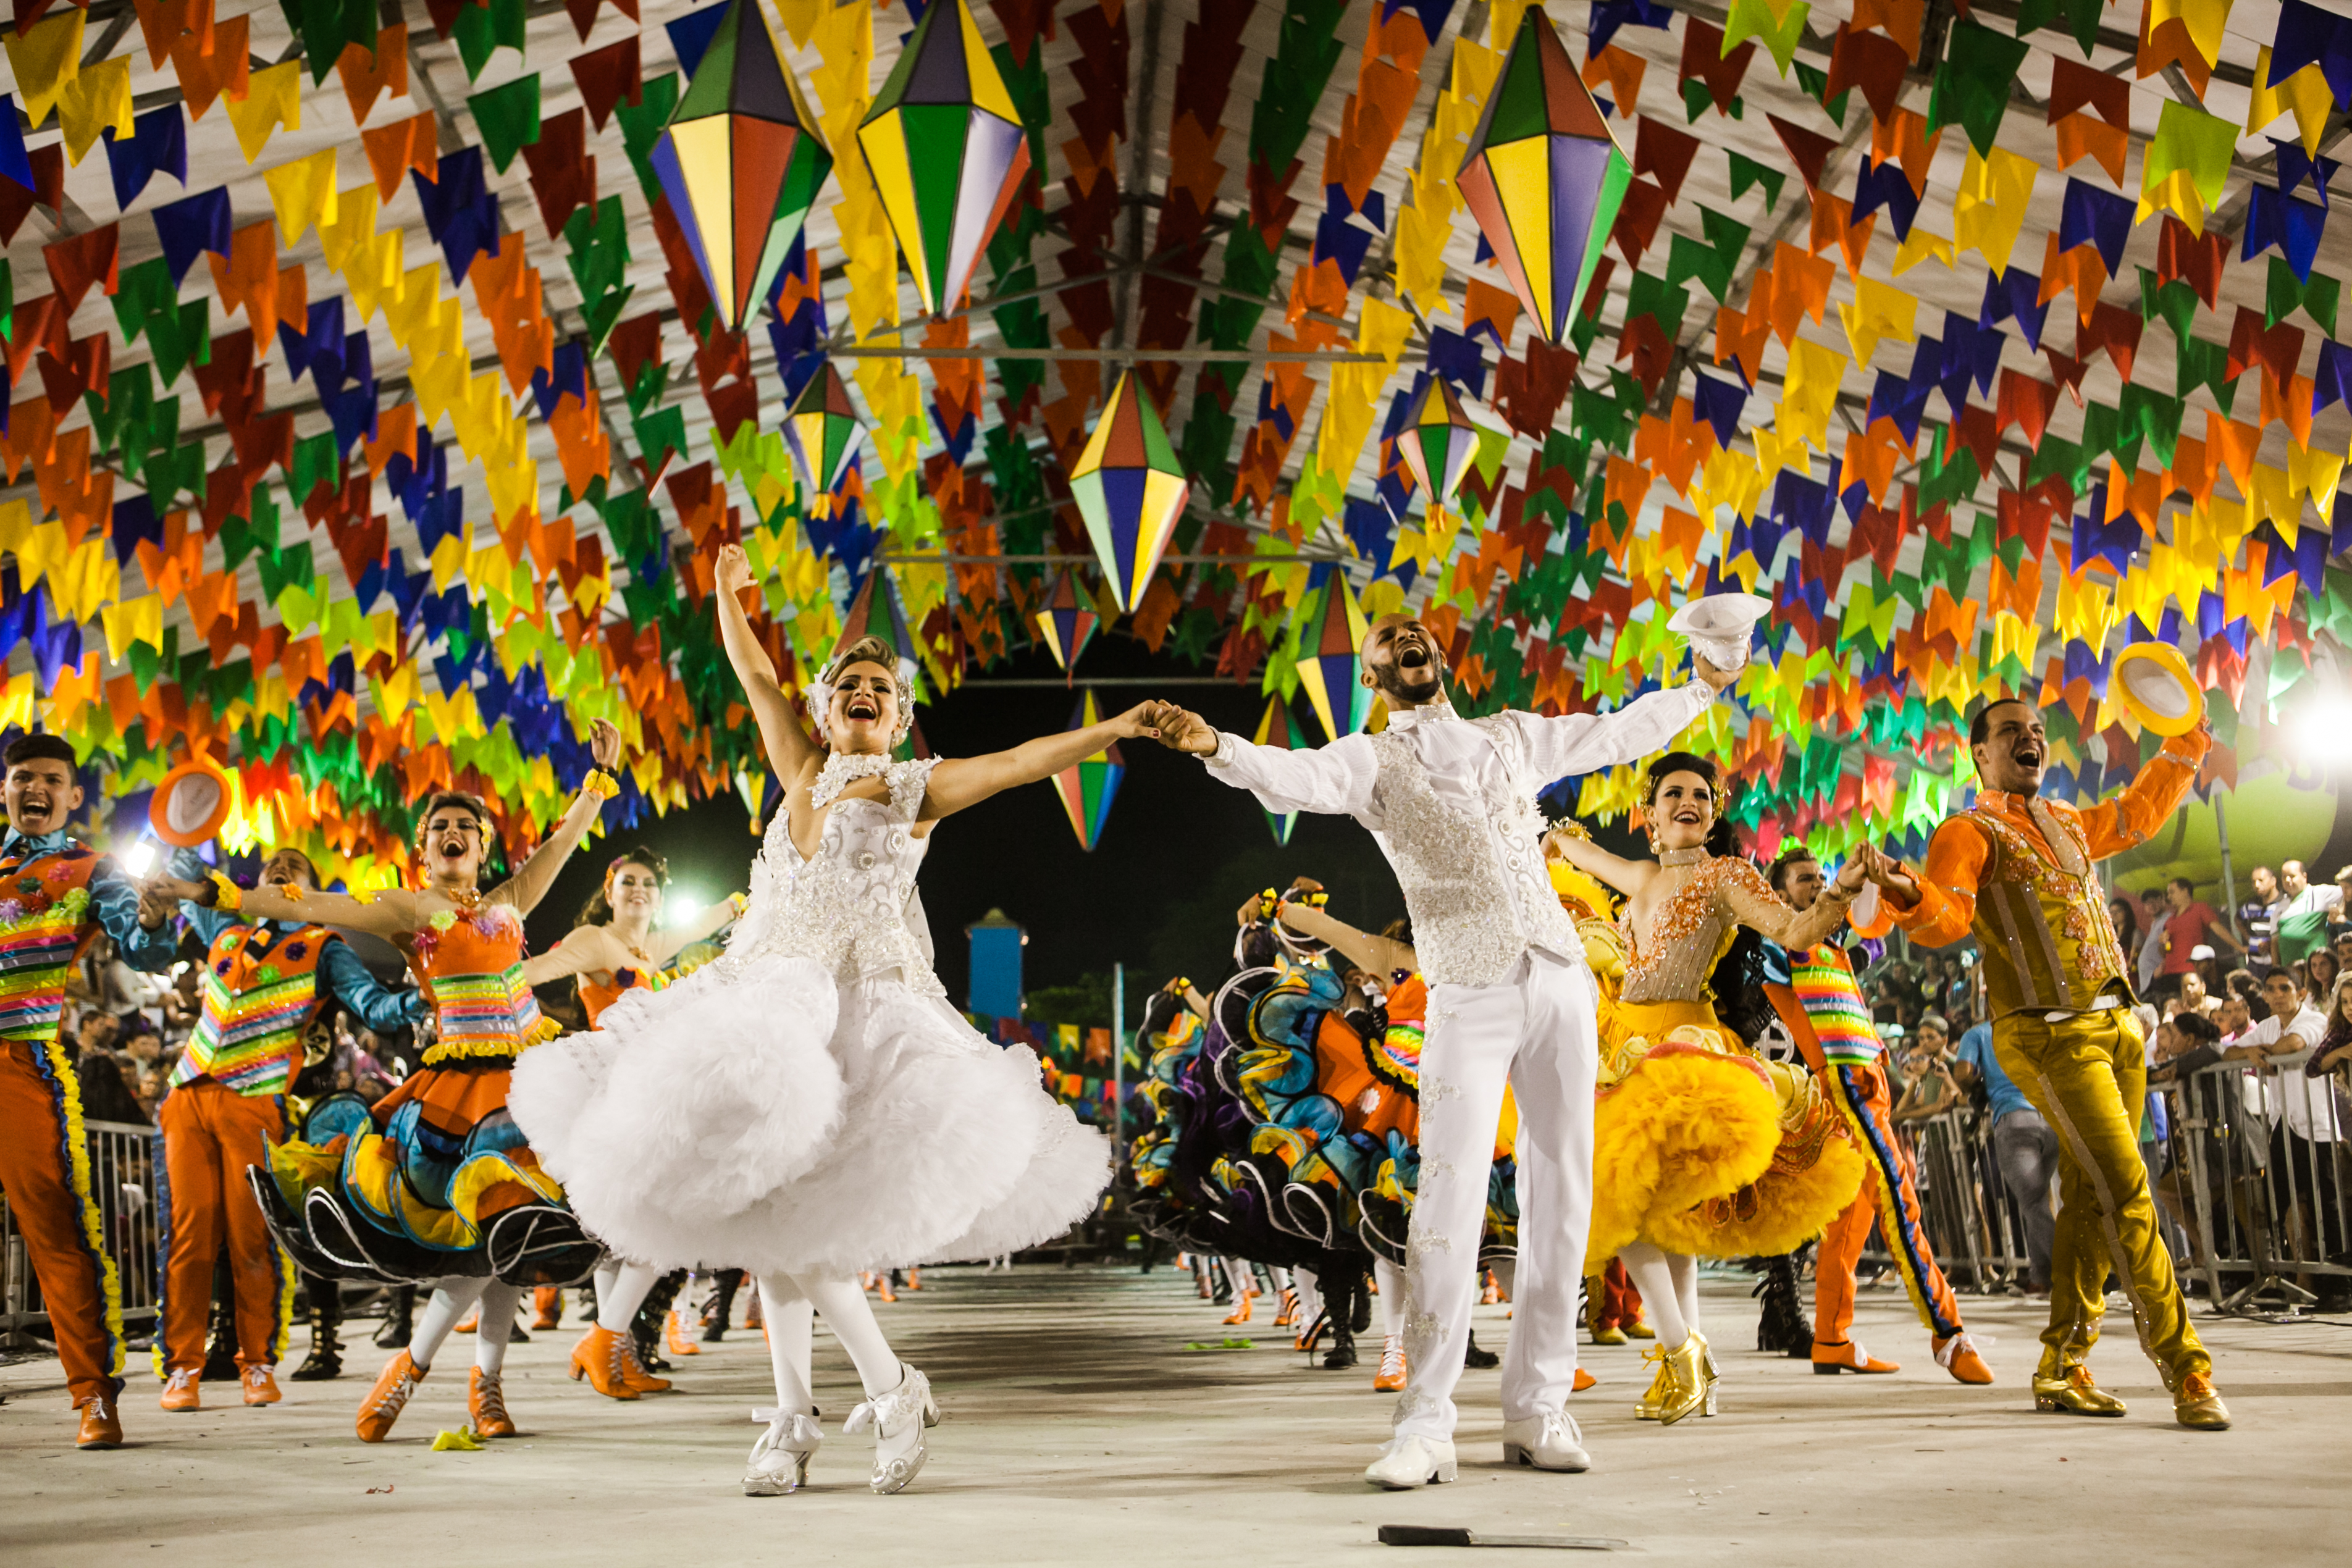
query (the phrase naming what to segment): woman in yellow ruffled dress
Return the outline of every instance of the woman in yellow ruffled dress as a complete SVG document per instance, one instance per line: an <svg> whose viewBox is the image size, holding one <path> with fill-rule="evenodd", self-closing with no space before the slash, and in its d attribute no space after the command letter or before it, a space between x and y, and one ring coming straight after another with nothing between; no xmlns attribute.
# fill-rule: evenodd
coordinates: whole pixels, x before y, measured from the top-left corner
<svg viewBox="0 0 2352 1568"><path fill-rule="evenodd" d="M1837 927L1863 880L1860 863L1850 863L1810 911L1800 914L1773 897L1755 866L1738 853L1720 808L1714 764L1688 753L1666 753L1649 767L1643 806L1654 861L1629 861L1600 848L1571 822L1550 835L1547 852L1624 894L1626 904L1615 929L1590 921L1584 929L1601 986L1601 1067L1595 1114L1595 1200L1587 1268L1595 1269L1621 1256L1654 1319L1657 1375L1637 1414L1669 1424L1711 1405L1717 1373L1698 1325L1696 1260L1782 1253L1816 1234L1852 1201L1863 1177L1863 1162L1802 1067L1766 1061L1717 1017L1713 978L1747 928L1791 948L1817 944Z"/></svg>

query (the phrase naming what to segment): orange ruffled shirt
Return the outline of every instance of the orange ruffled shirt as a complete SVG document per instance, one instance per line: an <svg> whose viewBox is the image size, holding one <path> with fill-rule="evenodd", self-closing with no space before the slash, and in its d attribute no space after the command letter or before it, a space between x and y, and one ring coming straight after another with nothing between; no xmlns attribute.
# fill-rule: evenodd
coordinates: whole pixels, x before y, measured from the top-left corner
<svg viewBox="0 0 2352 1568"><path fill-rule="evenodd" d="M2181 804L2211 743L2210 734L2194 731L2170 739L2126 789L2084 810L2055 800L2040 802L2060 823L2077 827L2094 861L2108 858L2146 841ZM1925 946L1940 946L1957 942L1970 934L1976 915L1977 895L1993 848L1985 832L1964 813L1946 820L1933 836L1923 872L1914 879L1921 897L1906 906L1890 893L1885 899L1896 924ZM2054 865L2060 858L2035 821L2032 809L2037 798L1987 790L1979 795L1974 810L1995 817Z"/></svg>

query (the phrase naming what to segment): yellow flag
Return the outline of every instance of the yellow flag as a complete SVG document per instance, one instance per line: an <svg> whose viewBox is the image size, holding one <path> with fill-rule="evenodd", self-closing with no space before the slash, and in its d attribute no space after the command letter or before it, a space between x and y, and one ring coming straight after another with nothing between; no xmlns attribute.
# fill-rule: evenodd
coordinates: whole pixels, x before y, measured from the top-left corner
<svg viewBox="0 0 2352 1568"><path fill-rule="evenodd" d="M2303 67L2276 87L2268 86L2271 54L2269 46L2259 47L2245 130L2250 136L2264 130L2282 115L2292 111L2307 156L2316 156L2333 102L2333 94L2321 66L2315 62Z"/></svg>
<svg viewBox="0 0 2352 1568"><path fill-rule="evenodd" d="M19 105L34 128L41 126L62 92L79 73L85 12L79 6L61 7L26 31L5 35L5 48L15 79Z"/></svg>
<svg viewBox="0 0 2352 1568"><path fill-rule="evenodd" d="M1949 269L1955 261L1954 241L1930 233L1923 225L1915 224L1901 242L1892 269L1893 275L1898 277L1917 264L1932 257Z"/></svg>
<svg viewBox="0 0 2352 1568"><path fill-rule="evenodd" d="M247 162L253 162L279 125L293 131L300 129L300 60L297 58L249 73L247 96L241 101L232 97L226 99L226 109Z"/></svg>
<svg viewBox="0 0 2352 1568"><path fill-rule="evenodd" d="M1997 147L1988 159L1970 147L1954 205L1954 245L1958 250L1977 249L1984 255L1995 277L2003 275L2022 226L2040 167L2032 159Z"/></svg>
<svg viewBox="0 0 2352 1568"><path fill-rule="evenodd" d="M58 99L58 112L69 161L78 165L87 155L102 132L110 130L118 140L127 140L133 131L133 104L130 76L131 57L124 56L89 66L64 87Z"/></svg>
<svg viewBox="0 0 2352 1568"><path fill-rule="evenodd" d="M264 180L273 201L284 246L291 248L314 224L320 227L322 238L337 220L336 150L331 146L317 153L277 166L265 173Z"/></svg>
<svg viewBox="0 0 2352 1568"><path fill-rule="evenodd" d="M1856 297L1853 303L1840 308L1856 364L1867 364L1878 340L1889 337L1906 343L1916 340L1916 298L1867 276L1855 278Z"/></svg>

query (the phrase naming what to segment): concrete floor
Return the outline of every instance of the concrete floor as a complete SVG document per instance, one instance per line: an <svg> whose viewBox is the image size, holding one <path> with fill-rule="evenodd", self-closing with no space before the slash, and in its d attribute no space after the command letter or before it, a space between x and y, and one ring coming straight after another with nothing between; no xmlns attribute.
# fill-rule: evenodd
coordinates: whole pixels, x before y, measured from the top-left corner
<svg viewBox="0 0 2352 1568"><path fill-rule="evenodd" d="M1311 1370L1260 1313L1252 1352L1185 1352L1228 1333L1183 1274L1039 1266L1007 1276L944 1269L881 1315L902 1354L931 1374L946 1413L929 1468L908 1494L880 1500L865 1489L871 1442L837 1436L856 1393L845 1356L820 1334L818 1392L834 1436L801 1495L751 1500L735 1485L754 1432L747 1409L771 1397L761 1340L740 1335L679 1366L678 1391L624 1406L563 1379L569 1327L509 1353L509 1401L527 1435L477 1454L428 1451L436 1429L460 1426L470 1340L456 1339L387 1446L362 1448L351 1435L354 1407L382 1354L362 1340L341 1383L289 1385L282 1406L162 1415L151 1377L135 1380L124 1412L132 1447L109 1455L75 1452L55 1362L0 1368L0 1561L10 1568L159 1560L186 1565L352 1562L1068 1563L1305 1564L1393 1557L1374 1535L1388 1521L1622 1538L1631 1552L1674 1563L2027 1563L2063 1548L2074 1563L2341 1563L2352 1521L2343 1463L2352 1415L2352 1328L2201 1322L2239 1427L2220 1436L2179 1429L2122 1313L2095 1365L2134 1411L2119 1422L2034 1416L2026 1392L2040 1312L2021 1301L1963 1303L2002 1382L1991 1390L1960 1388L1937 1371L1899 1292L1865 1292L1859 1337L1905 1367L1889 1378L1815 1377L1803 1364L1749 1354L1755 1315L1741 1285L1710 1281L1707 1305L1725 1374L1721 1416L1663 1429L1632 1417L1642 1378L1636 1347L1589 1349L1601 1385L1576 1406L1597 1468L1577 1478L1501 1468L1493 1371L1466 1376L1460 1483L1408 1494L1375 1493L1356 1478L1384 1433L1391 1399L1370 1390L1371 1370ZM1482 1340L1498 1349L1508 1330L1499 1308L1480 1311ZM1560 1554L1492 1551L1467 1562L1561 1561ZM1464 1560L1443 1550L1417 1552L1407 1563Z"/></svg>

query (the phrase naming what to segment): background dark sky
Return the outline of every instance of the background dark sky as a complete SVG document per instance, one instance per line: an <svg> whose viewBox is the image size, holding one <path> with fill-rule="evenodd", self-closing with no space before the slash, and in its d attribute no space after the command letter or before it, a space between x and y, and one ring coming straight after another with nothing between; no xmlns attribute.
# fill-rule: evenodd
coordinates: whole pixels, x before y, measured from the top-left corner
<svg viewBox="0 0 2352 1568"><path fill-rule="evenodd" d="M1278 846L1255 799L1214 781L1198 760L1142 741L1121 743L1127 770L1096 850L1082 852L1051 783L1025 785L950 819L938 829L919 884L931 922L941 978L958 1007L965 998L968 949L963 928L995 906L1028 929L1025 983L1032 991L1127 963L1134 999L1180 972L1205 981L1229 969L1234 909L1250 892L1307 873L1329 887L1334 915L1373 930L1404 912L1394 877L1368 833L1350 820L1300 816L1287 848ZM638 841L668 857L674 884L709 898L743 887L757 843L740 800L730 794L581 850L529 923L534 951L561 938L615 855ZM1047 654L1039 650L1013 658L917 716L935 755L970 757L1066 727L1078 700ZM1097 698L1106 716L1155 696L1183 703L1222 728L1253 736L1266 702L1251 685L1100 686ZM1078 661L1082 677L1200 677L1209 672L1123 637L1097 638ZM991 686L1003 677L1054 677L1054 686ZM1303 699L1292 708L1303 729L1316 722Z"/></svg>

